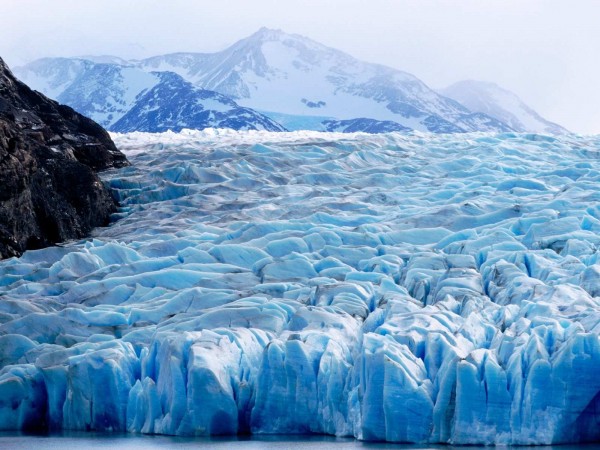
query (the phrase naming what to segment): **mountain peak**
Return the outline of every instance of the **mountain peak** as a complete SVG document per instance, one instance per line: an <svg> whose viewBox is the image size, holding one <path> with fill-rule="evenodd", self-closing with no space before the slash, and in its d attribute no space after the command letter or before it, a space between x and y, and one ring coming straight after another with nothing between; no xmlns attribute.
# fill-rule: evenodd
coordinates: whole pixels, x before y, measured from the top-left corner
<svg viewBox="0 0 600 450"><path fill-rule="evenodd" d="M557 124L549 121L541 116L521 100L518 95L492 82L473 80L464 80L455 83L441 90L440 93L457 101L473 111L483 113L495 118L507 124L516 131L523 132L532 132L556 134L564 134L570 132Z"/></svg>
<svg viewBox="0 0 600 450"><path fill-rule="evenodd" d="M294 40L311 41L310 39L304 36L298 34L294 34L288 33L280 29L275 29L264 27L262 27L247 38L240 41L241 42L247 41L263 43L268 42L279 42L290 39Z"/></svg>
<svg viewBox="0 0 600 450"><path fill-rule="evenodd" d="M253 34L253 36L272 38L274 38L272 37L278 38L287 34L283 30L279 29L274 29L262 26L258 31Z"/></svg>

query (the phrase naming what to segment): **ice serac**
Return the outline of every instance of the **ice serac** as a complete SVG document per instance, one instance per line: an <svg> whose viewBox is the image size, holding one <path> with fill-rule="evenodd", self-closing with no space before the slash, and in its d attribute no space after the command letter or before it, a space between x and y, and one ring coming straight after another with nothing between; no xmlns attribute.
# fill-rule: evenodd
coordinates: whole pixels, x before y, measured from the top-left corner
<svg viewBox="0 0 600 450"><path fill-rule="evenodd" d="M472 134L461 136L414 134L271 133L256 131L188 131L156 135L136 133L113 136L135 166L107 173L105 178L122 204L116 223L97 232L92 240L34 251L0 263L0 429L107 430L176 435L323 433L375 441L498 445L574 443L600 440L600 275L599 138L591 137L556 138L530 134Z"/></svg>
<svg viewBox="0 0 600 450"><path fill-rule="evenodd" d="M95 173L99 170L127 165L126 158L115 146L107 132L93 121L29 88L14 77L4 62L0 60L0 258L18 255L27 249L42 247L69 239L79 238L89 233L93 227L107 224L111 213L116 209L110 193Z"/></svg>

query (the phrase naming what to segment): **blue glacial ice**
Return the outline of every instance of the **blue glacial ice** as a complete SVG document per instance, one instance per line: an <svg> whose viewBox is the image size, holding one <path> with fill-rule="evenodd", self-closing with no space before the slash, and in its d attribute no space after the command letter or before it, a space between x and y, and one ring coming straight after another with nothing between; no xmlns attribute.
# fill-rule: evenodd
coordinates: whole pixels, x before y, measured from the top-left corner
<svg viewBox="0 0 600 450"><path fill-rule="evenodd" d="M0 429L110 430L177 435L203 435L245 433L319 433L398 442L483 444L543 444L600 440L600 138L502 134L432 135L233 132L208 130L202 132L114 135L118 146L126 152L134 165L104 174L122 205L111 226L97 231L92 239L36 251L0 263Z"/></svg>

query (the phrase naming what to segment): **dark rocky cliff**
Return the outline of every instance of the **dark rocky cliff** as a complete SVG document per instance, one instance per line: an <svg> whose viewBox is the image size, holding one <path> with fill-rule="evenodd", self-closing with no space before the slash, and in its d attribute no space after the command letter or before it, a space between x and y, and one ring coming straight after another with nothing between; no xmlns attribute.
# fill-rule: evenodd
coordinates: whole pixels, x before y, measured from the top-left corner
<svg viewBox="0 0 600 450"><path fill-rule="evenodd" d="M38 248L66 240L86 236L93 227L105 225L116 206L107 189L98 178L96 171L128 164L124 155L118 151L107 132L93 121L29 88L15 78L0 57L0 258L19 255L27 249Z"/></svg>

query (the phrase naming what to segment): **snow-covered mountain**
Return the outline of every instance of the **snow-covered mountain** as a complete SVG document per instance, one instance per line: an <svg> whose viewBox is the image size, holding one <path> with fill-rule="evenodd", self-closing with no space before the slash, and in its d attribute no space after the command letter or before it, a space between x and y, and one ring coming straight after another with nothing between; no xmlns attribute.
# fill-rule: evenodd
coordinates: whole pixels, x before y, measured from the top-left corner
<svg viewBox="0 0 600 450"><path fill-rule="evenodd" d="M221 52L211 54L197 53L178 53L154 57L140 61L139 66L149 71L173 71L198 86L219 92L234 99L241 105L259 110L301 116L326 116L339 120L362 118L397 122L403 127L432 132L499 131L511 130L508 126L484 114L474 113L459 103L437 93L411 74L384 66L363 62L345 53L325 46L303 36L263 28Z"/></svg>
<svg viewBox="0 0 600 450"><path fill-rule="evenodd" d="M360 61L349 55L298 35L263 28L254 34L217 53L180 53L158 56L138 61L128 61L112 56L73 58L45 58L16 69L18 76L33 87L73 107L110 128L133 107L139 94L153 88L159 81L155 72L173 72L199 88L214 91L231 98L240 106L257 110L274 120L285 115L287 123L301 124L301 128L320 130L332 129L325 121L341 121L352 125L349 129L356 131L406 129L447 133L470 131L512 131L511 127L488 115L471 111L461 104L434 91L413 75L392 68ZM374 122L396 123L392 126L373 127ZM169 98L160 103L170 111L176 106L167 105ZM141 111L149 107L139 104L137 110ZM348 128L336 125L336 129Z"/></svg>
<svg viewBox="0 0 600 450"><path fill-rule="evenodd" d="M195 127L232 125L244 129L299 129L379 132L411 129L441 133L452 133L470 131L525 131L558 134L569 132L560 126L544 119L512 93L490 83L461 82L437 92L409 73L380 65L363 62L347 54L299 35L264 28L218 53L173 53L130 62L114 56L89 56L78 58L45 58L15 69L15 73L29 85L91 117L110 129L134 107L138 114L160 107L162 112L149 114L155 119L127 120L131 127L154 120L155 131L165 129L166 125L157 121L169 118L169 124L182 122ZM181 80L169 77L170 83L183 84L183 79L198 88L216 92L233 100L221 98L220 106L199 123L192 123L181 114L176 118L172 115L175 110L197 111L196 105L201 99L195 93L188 104L184 95L173 95L173 87L153 89L154 95L167 95L163 98L144 95L161 82L158 72L170 72L180 76ZM153 107L138 103L141 92L146 101L152 100ZM224 113L222 100L232 106L232 113ZM192 92L187 84L181 91Z"/></svg>
<svg viewBox="0 0 600 450"><path fill-rule="evenodd" d="M284 131L283 127L268 117L248 108L241 107L231 99L221 94L194 86L175 73L165 72L148 72L134 66L120 63L97 63L91 60L60 58L47 58L31 63L17 71L28 85L72 107L79 112L95 120L109 130L121 132L138 131L159 132L169 130L179 131L183 128L203 129L208 127L231 128L238 130L255 130ZM109 60L108 56L100 60Z"/></svg>
<svg viewBox="0 0 600 450"><path fill-rule="evenodd" d="M14 68L13 71L17 77L33 89L38 91L55 100L70 86L88 69L93 65L93 62L85 59L71 58L60 58L44 58L36 60L24 66Z"/></svg>
<svg viewBox="0 0 600 450"><path fill-rule="evenodd" d="M179 131L185 128L198 129L211 128L230 128L236 130L253 130L286 131L283 127L271 119L249 108L241 107L228 97L218 93L196 87L185 81L177 74L170 72L155 72L151 74L161 80L155 86L140 93L131 109L111 126L111 130L119 132L144 131L148 132Z"/></svg>
<svg viewBox="0 0 600 450"><path fill-rule="evenodd" d="M524 103L516 94L501 87L494 83L470 80L464 80L438 91L443 95L453 99L464 105L473 111L483 113L509 125L513 129L520 132L532 132L556 134L565 134L569 131L557 124L544 119L535 111Z"/></svg>

